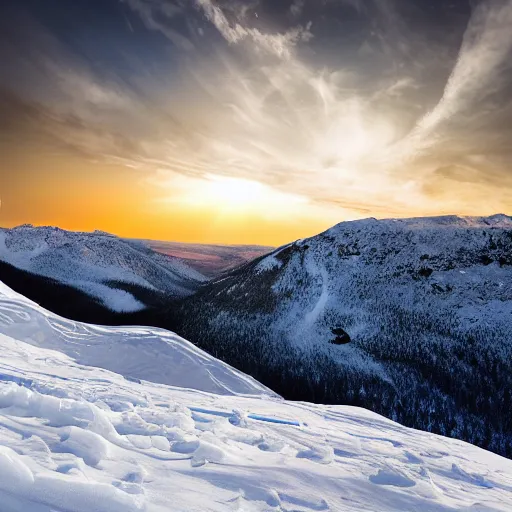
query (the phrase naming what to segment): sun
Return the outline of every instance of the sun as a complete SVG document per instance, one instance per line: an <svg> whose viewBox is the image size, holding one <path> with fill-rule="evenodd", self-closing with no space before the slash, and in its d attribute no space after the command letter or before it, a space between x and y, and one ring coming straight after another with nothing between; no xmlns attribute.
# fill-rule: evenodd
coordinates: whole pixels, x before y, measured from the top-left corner
<svg viewBox="0 0 512 512"><path fill-rule="evenodd" d="M217 212L221 214L256 214L266 216L290 215L309 201L306 197L281 191L261 182L243 178L223 176L215 174L208 174L200 178L195 178L175 175L168 182L168 189L172 192L168 199L171 203L182 203L186 208L201 210L205 209Z"/></svg>
<svg viewBox="0 0 512 512"><path fill-rule="evenodd" d="M224 177L216 176L209 176L206 182L206 186L208 195L212 195L225 206L232 206L238 209L245 207L250 208L265 203L268 198L269 192L265 186L258 182L239 178Z"/></svg>

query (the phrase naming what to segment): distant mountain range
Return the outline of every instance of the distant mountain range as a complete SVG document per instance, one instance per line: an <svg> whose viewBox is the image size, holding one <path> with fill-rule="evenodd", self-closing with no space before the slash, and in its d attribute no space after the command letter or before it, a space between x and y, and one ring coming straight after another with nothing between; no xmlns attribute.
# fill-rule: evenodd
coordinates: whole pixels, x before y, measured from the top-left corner
<svg viewBox="0 0 512 512"><path fill-rule="evenodd" d="M0 260L2 264L0 275L4 276L6 283L16 286L11 280L30 279L42 286L50 281L81 292L97 304L101 305L115 313L132 313L177 297L182 297L192 294L206 278L185 264L179 259L156 253L143 243L119 238L109 234L97 231L93 233L72 232L52 227L36 227L26 225L11 229L0 229Z"/></svg>
<svg viewBox="0 0 512 512"><path fill-rule="evenodd" d="M207 277L215 277L224 272L234 268L263 255L271 252L275 249L274 247L251 245L218 245L196 244L147 240L142 240L146 245L155 251L173 257L181 259L189 266Z"/></svg>
<svg viewBox="0 0 512 512"><path fill-rule="evenodd" d="M20 254L31 254L32 263L41 255L50 284L53 303L45 306L78 320L108 323L153 325L172 329L214 356L252 376L287 399L362 406L409 426L462 439L512 457L512 217L498 215L485 218L451 216L432 218L379 220L371 219L342 223L319 235L284 246L207 281L190 269L163 274L150 281L151 272L141 273L147 260L160 269L159 257L173 265L181 262L154 253L146 245L101 234L74 234L68 258L55 257L63 250L53 251L32 241L33 228L17 228L14 238L18 243L8 242L10 233L2 234L0 258L19 247L8 271L0 272L0 280L26 270L9 285L33 299L40 288L27 279L40 279L40 263L19 267ZM107 301L68 312L70 302L77 303L65 286L74 285L79 304L89 289L85 284L80 288L65 265L74 258L84 264L95 283L105 284L105 268L111 269L116 279L107 279L111 286L131 293L133 298L149 306L142 310L112 314ZM66 239L65 232L47 230L51 237ZM93 247L99 256L83 258ZM117 256L124 249L130 257Z"/></svg>

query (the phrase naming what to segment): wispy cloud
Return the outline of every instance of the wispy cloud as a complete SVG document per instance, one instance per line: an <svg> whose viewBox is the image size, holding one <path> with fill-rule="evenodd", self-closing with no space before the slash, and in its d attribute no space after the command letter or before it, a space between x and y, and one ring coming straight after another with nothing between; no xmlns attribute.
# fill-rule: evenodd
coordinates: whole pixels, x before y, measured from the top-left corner
<svg viewBox="0 0 512 512"><path fill-rule="evenodd" d="M292 49L299 40L308 41L312 36L308 26L307 28L297 27L292 29L284 33L265 33L255 28L246 28L237 22L231 24L221 9L210 0L195 0L197 4L204 12L207 17L229 43L234 44L241 42L248 39L257 47L276 55L277 57L286 59L291 58Z"/></svg>
<svg viewBox="0 0 512 512"><path fill-rule="evenodd" d="M297 26L285 32L265 32L257 28L246 27L240 21L246 17L246 11L254 5L235 3L230 10L235 14L234 20L230 21L221 7L212 0L181 0L176 3L166 2L149 2L145 0L124 0L135 11L140 15L148 28L160 31L175 44L189 50L193 48L193 43L187 38L160 21L161 15L170 20L191 6L199 10L211 23L228 43L235 44L247 41L251 42L255 48L285 59L290 58L294 46L300 41L306 41L313 37L308 27ZM297 14L300 3L295 5L293 11Z"/></svg>
<svg viewBox="0 0 512 512"><path fill-rule="evenodd" d="M183 8L181 4L170 2L150 2L143 0L121 0L128 4L137 14L139 14L146 27L152 30L159 31L169 39L177 46L185 50L194 50L194 44L184 35L161 21L162 17L167 19L171 19L183 12Z"/></svg>
<svg viewBox="0 0 512 512"><path fill-rule="evenodd" d="M470 107L475 107L475 103L500 90L504 83L510 85L510 76L502 76L503 69L510 65L512 45L512 0L496 0L482 3L475 9L464 36L457 61L445 87L442 97L435 107L420 120L412 133L404 142L408 153L425 150L436 143L436 131L442 124Z"/></svg>
<svg viewBox="0 0 512 512"><path fill-rule="evenodd" d="M289 9L290 9L290 14L295 17L299 17L302 13L305 5L305 0L294 0Z"/></svg>

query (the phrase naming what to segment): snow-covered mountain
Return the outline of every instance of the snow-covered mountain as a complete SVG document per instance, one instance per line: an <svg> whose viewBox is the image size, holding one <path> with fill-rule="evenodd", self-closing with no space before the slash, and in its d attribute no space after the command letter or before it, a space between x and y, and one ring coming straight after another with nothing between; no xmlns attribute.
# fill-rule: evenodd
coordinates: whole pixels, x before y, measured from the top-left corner
<svg viewBox="0 0 512 512"><path fill-rule="evenodd" d="M12 265L17 269L53 280L60 284L75 288L100 302L105 307L115 312L132 312L145 309L147 296L163 294L167 297L183 297L194 292L205 279L201 274L185 265L182 261L154 252L145 243L123 239L98 231L93 233L71 232L52 227L36 227L26 225L11 229L0 229L0 262Z"/></svg>
<svg viewBox="0 0 512 512"><path fill-rule="evenodd" d="M512 454L512 219L502 214L486 218L448 217L389 220L371 219L342 223L313 238L300 240L211 281L192 297L184 300L176 319L176 330L209 352L250 374L287 398L325 403L346 403L366 407L410 426L464 439L508 456Z"/></svg>
<svg viewBox="0 0 512 512"><path fill-rule="evenodd" d="M169 332L147 328L104 328L63 320L0 284L0 509L4 512L208 512L411 511L508 511L512 509L512 462L468 444L403 427L372 412L346 406L328 406L286 402L249 377L216 360Z"/></svg>

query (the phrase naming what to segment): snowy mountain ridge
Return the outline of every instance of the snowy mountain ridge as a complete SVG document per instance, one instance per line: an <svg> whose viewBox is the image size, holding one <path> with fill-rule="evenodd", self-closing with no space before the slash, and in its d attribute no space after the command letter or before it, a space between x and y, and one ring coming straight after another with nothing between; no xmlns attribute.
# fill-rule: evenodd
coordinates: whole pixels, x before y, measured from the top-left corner
<svg viewBox="0 0 512 512"><path fill-rule="evenodd" d="M161 292L173 297L181 297L191 294L205 278L179 260L154 252L143 243L122 239L107 233L97 231L92 233L72 232L52 227L34 227L30 225L24 225L11 229L0 229L0 260L22 270L53 279L63 284L69 285L99 300L107 307L116 312L130 312L143 309L145 305L130 292L130 287L135 286L145 290Z"/></svg>
<svg viewBox="0 0 512 512"><path fill-rule="evenodd" d="M365 227L369 225L380 226L400 225L409 227L422 229L430 227L448 227L446 228L461 227L465 228L472 227L485 227L512 228L512 217L504 214L496 214L489 216L465 216L451 215L424 217L402 218L395 218L383 219L369 218L351 221L342 221L325 232L333 232L339 229L343 229L350 226Z"/></svg>
<svg viewBox="0 0 512 512"><path fill-rule="evenodd" d="M426 512L506 512L512 508L512 462L468 444L404 427L364 409L286 402L250 378L207 355L171 333L159 329L99 327L61 319L0 284L0 507L3 512L271 512L331 511L336 512L390 512L419 510ZM120 368L116 364L122 347L130 347ZM103 357L86 358L92 346ZM161 361L163 345L170 357Z"/></svg>

